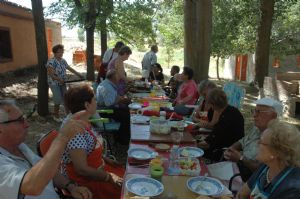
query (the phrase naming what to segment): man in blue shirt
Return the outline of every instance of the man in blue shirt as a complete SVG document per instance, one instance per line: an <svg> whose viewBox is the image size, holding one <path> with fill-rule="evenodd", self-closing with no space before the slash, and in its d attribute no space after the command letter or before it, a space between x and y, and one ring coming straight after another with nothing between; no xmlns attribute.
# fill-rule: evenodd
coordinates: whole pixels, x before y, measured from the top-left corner
<svg viewBox="0 0 300 199"><path fill-rule="evenodd" d="M105 117L110 117L115 120L115 121L120 122L120 127L119 132L116 136L115 138L119 143L127 145L129 143L130 137L130 114L128 106L128 104L132 101L128 98L123 96L119 96L117 92L117 86L116 86L119 80L118 77L117 72L114 70L109 70L106 75L106 79L102 82L101 82L97 88L96 95L98 107L101 109L107 109L105 108L113 109L114 113L110 116L111 115L105 115Z"/></svg>

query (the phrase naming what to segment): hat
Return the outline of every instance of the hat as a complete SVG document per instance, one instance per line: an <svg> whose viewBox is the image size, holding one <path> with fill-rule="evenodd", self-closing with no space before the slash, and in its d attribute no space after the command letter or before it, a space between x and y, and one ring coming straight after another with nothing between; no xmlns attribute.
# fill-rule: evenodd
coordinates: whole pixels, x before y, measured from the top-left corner
<svg viewBox="0 0 300 199"><path fill-rule="evenodd" d="M260 105L272 107L275 111L277 113L277 117L278 116L282 115L282 110L283 108L282 103L276 100L269 98L261 98L263 99L256 100L255 103L256 105Z"/></svg>

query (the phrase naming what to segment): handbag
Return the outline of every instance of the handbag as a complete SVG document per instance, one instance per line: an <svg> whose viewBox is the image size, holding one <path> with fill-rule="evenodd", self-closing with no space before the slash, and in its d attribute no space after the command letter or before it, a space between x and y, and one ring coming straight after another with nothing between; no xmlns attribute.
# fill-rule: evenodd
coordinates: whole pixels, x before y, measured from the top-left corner
<svg viewBox="0 0 300 199"><path fill-rule="evenodd" d="M99 84L100 82L101 84L101 79L104 80L106 76L108 65L111 60L113 56L114 52L112 50L112 54L108 62L104 63L104 62L101 63L98 73L96 82Z"/></svg>

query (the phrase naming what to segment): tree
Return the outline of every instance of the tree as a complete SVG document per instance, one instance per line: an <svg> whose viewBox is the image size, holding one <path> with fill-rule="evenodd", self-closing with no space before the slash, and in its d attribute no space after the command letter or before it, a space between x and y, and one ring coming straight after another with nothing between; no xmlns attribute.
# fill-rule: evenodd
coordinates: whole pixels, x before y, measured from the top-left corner
<svg viewBox="0 0 300 199"><path fill-rule="evenodd" d="M194 80L200 81L208 78L208 71L210 58L211 48L211 42L212 20L212 4L211 0L194 1L192 0L185 0L184 9L184 30L185 34L184 39L185 43L184 54L184 59L185 65L192 67L194 70Z"/></svg>
<svg viewBox="0 0 300 199"><path fill-rule="evenodd" d="M49 114L48 103L48 94L47 73L46 68L45 66L47 62L48 58L47 44L45 30L45 24L43 10L42 0L31 0L32 6L32 12L34 20L35 33L38 61L38 108L37 110L39 115L44 116L48 115Z"/></svg>

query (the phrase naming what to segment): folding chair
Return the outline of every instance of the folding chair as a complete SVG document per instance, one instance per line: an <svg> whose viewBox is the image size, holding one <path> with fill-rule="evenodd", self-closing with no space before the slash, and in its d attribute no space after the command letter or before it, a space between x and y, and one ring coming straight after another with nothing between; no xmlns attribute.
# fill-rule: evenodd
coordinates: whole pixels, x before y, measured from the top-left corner
<svg viewBox="0 0 300 199"><path fill-rule="evenodd" d="M58 133L56 130L51 130L40 138L37 143L37 152L40 157L42 157L46 154L50 147L54 139L57 137ZM55 189L57 193L61 199L73 199L73 198L67 190L57 188L56 186Z"/></svg>

